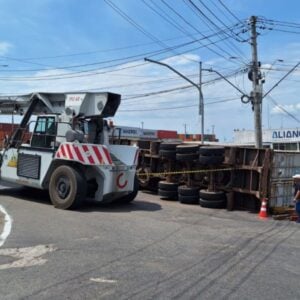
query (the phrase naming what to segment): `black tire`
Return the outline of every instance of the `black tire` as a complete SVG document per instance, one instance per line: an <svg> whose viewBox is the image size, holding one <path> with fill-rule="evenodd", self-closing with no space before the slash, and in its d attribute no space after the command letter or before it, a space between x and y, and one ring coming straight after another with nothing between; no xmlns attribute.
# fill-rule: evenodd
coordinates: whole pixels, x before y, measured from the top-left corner
<svg viewBox="0 0 300 300"><path fill-rule="evenodd" d="M224 200L226 199L226 195L225 192L221 191L210 192L210 191L203 189L199 191L199 196L200 198L208 201L213 200Z"/></svg>
<svg viewBox="0 0 300 300"><path fill-rule="evenodd" d="M176 151L176 147L181 144L179 143L161 143L159 149L160 150L169 150Z"/></svg>
<svg viewBox="0 0 300 300"><path fill-rule="evenodd" d="M177 193L179 183L178 185L178 183L163 181L159 181L158 186L160 190L171 191L175 191Z"/></svg>
<svg viewBox="0 0 300 300"><path fill-rule="evenodd" d="M123 197L118 199L117 201L118 203L127 204L133 201L136 197L138 193L139 187L139 183L137 177L135 177L134 184L134 190L129 194Z"/></svg>
<svg viewBox="0 0 300 300"><path fill-rule="evenodd" d="M199 196L197 195L192 196L180 195L179 193L178 197L178 201L179 199L180 203L185 204L198 204L199 202Z"/></svg>
<svg viewBox="0 0 300 300"><path fill-rule="evenodd" d="M210 208L225 208L226 206L226 200L205 200L200 198L199 201L199 203L201 207Z"/></svg>
<svg viewBox="0 0 300 300"><path fill-rule="evenodd" d="M201 188L197 187L189 187L185 185L181 186L179 186L178 189L178 194L182 196L197 196L197 200L199 197L199 189Z"/></svg>
<svg viewBox="0 0 300 300"><path fill-rule="evenodd" d="M197 153L181 154L177 153L176 156L176 160L181 161L194 161L199 159L199 155Z"/></svg>
<svg viewBox="0 0 300 300"><path fill-rule="evenodd" d="M199 148L199 153L200 155L209 156L224 156L225 152L225 148L223 147L216 147L204 146Z"/></svg>
<svg viewBox="0 0 300 300"><path fill-rule="evenodd" d="M224 156L208 156L200 155L199 158L199 163L202 165L217 165L222 164L224 160Z"/></svg>
<svg viewBox="0 0 300 300"><path fill-rule="evenodd" d="M176 159L176 151L174 150L160 150L159 152L159 156L162 158L174 160Z"/></svg>
<svg viewBox="0 0 300 300"><path fill-rule="evenodd" d="M62 209L73 209L77 208L81 205L84 200L86 196L87 184L85 178L75 169L69 166L58 166L54 171L51 176L49 184L49 193L52 204L57 208Z"/></svg>
<svg viewBox="0 0 300 300"><path fill-rule="evenodd" d="M178 191L170 191L159 189L158 192L158 196L159 194L160 198L164 199L173 200L177 200L178 195L177 192Z"/></svg>
<svg viewBox="0 0 300 300"><path fill-rule="evenodd" d="M199 153L199 145L185 144L181 145L178 145L176 148L176 152L179 154L184 154L195 153Z"/></svg>

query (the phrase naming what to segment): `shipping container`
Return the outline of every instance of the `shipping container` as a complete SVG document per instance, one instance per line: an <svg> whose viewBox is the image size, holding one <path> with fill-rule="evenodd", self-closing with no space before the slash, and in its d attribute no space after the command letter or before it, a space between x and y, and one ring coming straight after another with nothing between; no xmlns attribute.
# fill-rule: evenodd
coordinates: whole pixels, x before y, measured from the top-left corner
<svg viewBox="0 0 300 300"><path fill-rule="evenodd" d="M157 138L160 139L177 139L177 131L165 130L157 130Z"/></svg>
<svg viewBox="0 0 300 300"><path fill-rule="evenodd" d="M286 207L293 206L293 192L294 194L293 180L292 176L296 174L300 174L300 153L298 152L274 151L272 164L270 197L269 202L270 207Z"/></svg>

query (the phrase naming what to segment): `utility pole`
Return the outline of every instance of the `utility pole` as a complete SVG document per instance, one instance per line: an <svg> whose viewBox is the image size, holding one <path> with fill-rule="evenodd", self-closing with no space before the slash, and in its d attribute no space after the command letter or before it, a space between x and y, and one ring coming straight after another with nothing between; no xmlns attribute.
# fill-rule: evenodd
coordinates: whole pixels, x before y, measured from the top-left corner
<svg viewBox="0 0 300 300"><path fill-rule="evenodd" d="M199 64L199 117L201 114L201 144L204 144L204 102L202 90L202 61L200 61Z"/></svg>
<svg viewBox="0 0 300 300"><path fill-rule="evenodd" d="M187 124L185 123L183 124L184 128L184 133L186 137L187 132L186 127L187 129Z"/></svg>
<svg viewBox="0 0 300 300"><path fill-rule="evenodd" d="M254 114L255 134L255 144L256 148L262 148L262 127L261 114L262 98L262 94L261 87L259 82L260 80L260 76L258 60L257 51L257 40L256 23L257 19L254 15L250 18L251 34L251 38L252 60L252 70L251 68L252 76L251 75L253 91L252 92L252 101Z"/></svg>

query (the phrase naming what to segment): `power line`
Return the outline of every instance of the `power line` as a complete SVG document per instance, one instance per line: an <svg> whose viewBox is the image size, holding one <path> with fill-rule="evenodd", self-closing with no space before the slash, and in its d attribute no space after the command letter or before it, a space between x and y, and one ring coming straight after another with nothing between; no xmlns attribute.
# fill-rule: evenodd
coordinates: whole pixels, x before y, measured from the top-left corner
<svg viewBox="0 0 300 300"><path fill-rule="evenodd" d="M290 27L300 28L300 23L290 22L276 20L268 19L263 17L259 17L258 20L259 21L264 23L268 23L272 25L277 25L281 26Z"/></svg>
<svg viewBox="0 0 300 300"><path fill-rule="evenodd" d="M226 21L232 22L232 21L228 16L228 15L224 13L224 12L214 1L210 0L209 0L212 5L219 10L222 15L228 20Z"/></svg>
<svg viewBox="0 0 300 300"><path fill-rule="evenodd" d="M152 34L146 30L140 25L136 22L130 17L114 3L110 0L104 0L105 4L106 3L112 8L123 18L141 32L146 36L152 40L156 42L164 48L165 49L170 47L167 45ZM174 50L170 50L174 53L177 54ZM196 60L194 60L187 58L189 60L194 61Z"/></svg>
<svg viewBox="0 0 300 300"><path fill-rule="evenodd" d="M53 80L73 78L92 76L100 74L105 74L107 73L121 70L144 65L146 63L141 63L143 64L138 64L134 66L131 66L118 69L109 71L101 71L101 73L99 68L72 72L65 74L59 74L43 75L36 77L17 76L5 77L0 77L0 80L5 81L36 81L48 79ZM122 65L126 63L131 63L139 61L135 59L128 60L130 56L125 58L123 58L112 60L110 62L118 61L123 60L127 60L119 63L114 64L107 66L101 68L105 69ZM140 58L144 56L152 57L167 52L167 50L162 50L158 51L155 51L138 55L132 56L132 58ZM177 49L193 44L197 41L192 41L190 42L179 45L173 47ZM201 48L207 45L193 48L182 52L185 53L188 51L193 51ZM50 69L46 70L40 70L42 71L50 71ZM77 74L85 74L83 75L75 75ZM98 62L99 64L105 62ZM105 61L106 64L108 61Z"/></svg>
<svg viewBox="0 0 300 300"><path fill-rule="evenodd" d="M155 111L159 111L172 110L188 108L194 107L198 107L199 105L200 104L197 104L193 105L189 105L170 107L155 108L149 109L143 109L125 110L118 110L118 112L140 112ZM226 99L217 101L209 102L204 105L207 105L216 104L221 103L233 101L240 100L239 98L229 98L231 99Z"/></svg>
<svg viewBox="0 0 300 300"><path fill-rule="evenodd" d="M145 5L150 9L156 13L158 15L165 21L170 24L174 27L180 31L184 33L189 37L194 40L194 39L193 35L189 32L182 26L177 23L173 18L165 13L154 1L150 0L153 6L149 5L145 0L142 0L144 4ZM226 29L230 31L232 31L232 28L229 28L225 23L225 30L221 28L219 28L220 31L215 34L218 35L221 33L225 33L226 31ZM201 40L197 41L201 44L203 44L199 41ZM222 41L226 39L224 39L219 40Z"/></svg>
<svg viewBox="0 0 300 300"><path fill-rule="evenodd" d="M165 13L164 11L160 12L160 8L155 2L151 1L151 2L153 6L149 5L145 0L142 0L144 4L145 5L150 9L156 13L158 15L166 22L170 24L178 30L183 33L190 38L194 39L193 37L184 27L177 24L175 20L171 17L166 14L165 16L164 13Z"/></svg>
<svg viewBox="0 0 300 300"><path fill-rule="evenodd" d="M229 14L235 18L238 22L244 22L240 20L227 6L220 0L218 0L219 2Z"/></svg>
<svg viewBox="0 0 300 300"><path fill-rule="evenodd" d="M216 25L198 6L191 0L185 0L183 1L187 4L186 5L190 6L191 10L202 19L206 23L209 28L211 28L211 25L217 29L218 30L219 30L219 26ZM230 44L228 45L226 44L229 48L236 53L240 53L237 55L241 55L244 56L244 55L239 48L237 48L234 44ZM199 2L206 7L206 9L218 19L218 17L202 2ZM229 35L229 37L231 37L239 41L235 35ZM200 1L202 0L198 0Z"/></svg>
<svg viewBox="0 0 300 300"><path fill-rule="evenodd" d="M296 31L288 30L273 28L264 26L259 26L258 28L260 29L272 31L282 32L287 33L296 34L300 34L300 32Z"/></svg>
<svg viewBox="0 0 300 300"><path fill-rule="evenodd" d="M229 29L229 30L232 34L232 38L240 42L242 42L242 41L238 39L236 35L231 28L230 30L229 27L214 13L202 0L198 0L205 8L206 10L210 12L210 14L216 18L221 24L225 26L225 28ZM213 21L213 25L214 24L216 28L219 28L219 26L217 26ZM239 51L239 53L240 51L243 56L243 53L239 50L241 49L235 48ZM193 2L192 0L191 2Z"/></svg>
<svg viewBox="0 0 300 300"><path fill-rule="evenodd" d="M180 14L171 6L165 1L163 0L160 1L171 11L177 16L185 23L192 28L197 32L202 35L203 35L195 26L188 21ZM225 59L225 60L229 59L227 57L215 50L210 47L205 47L209 50L215 54ZM224 52L230 57L233 56L229 53L225 51L217 45L216 46L214 42L212 45L213 45L217 48L222 52ZM236 63L235 61L234 63Z"/></svg>
<svg viewBox="0 0 300 300"><path fill-rule="evenodd" d="M142 98L157 95L161 94L168 93L185 89L193 88L192 87L191 85L186 85L184 86L176 87L171 89L167 89L158 91L140 94L129 95L125 95L128 97L122 100L127 100L131 99ZM215 82L223 80L223 78L219 77L214 78L214 79L204 82L203 85L207 85L215 83ZM229 74L226 76L223 77L225 78L229 78L238 74L244 71L239 69L234 72Z"/></svg>
<svg viewBox="0 0 300 300"><path fill-rule="evenodd" d="M273 101L273 104L285 113L293 119L297 121L299 124L300 122L300 120L292 114L289 112L283 107L279 104L278 104L269 94L267 98L271 100L272 103Z"/></svg>

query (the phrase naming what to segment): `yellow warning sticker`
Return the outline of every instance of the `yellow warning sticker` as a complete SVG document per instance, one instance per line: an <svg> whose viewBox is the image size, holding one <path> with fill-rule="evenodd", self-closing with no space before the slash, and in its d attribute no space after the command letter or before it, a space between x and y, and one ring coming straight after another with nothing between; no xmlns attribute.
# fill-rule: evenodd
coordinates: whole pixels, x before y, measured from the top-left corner
<svg viewBox="0 0 300 300"><path fill-rule="evenodd" d="M17 157L14 153L13 155L9 161L8 162L7 166L10 167L16 168L17 166Z"/></svg>

